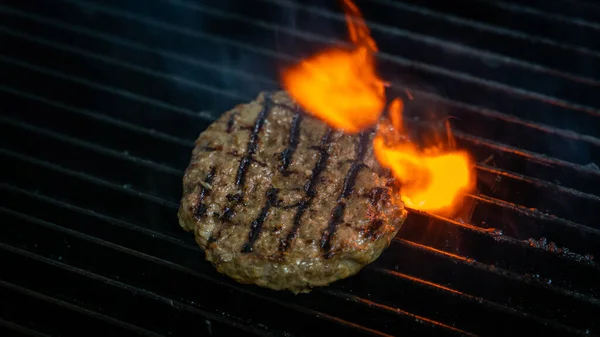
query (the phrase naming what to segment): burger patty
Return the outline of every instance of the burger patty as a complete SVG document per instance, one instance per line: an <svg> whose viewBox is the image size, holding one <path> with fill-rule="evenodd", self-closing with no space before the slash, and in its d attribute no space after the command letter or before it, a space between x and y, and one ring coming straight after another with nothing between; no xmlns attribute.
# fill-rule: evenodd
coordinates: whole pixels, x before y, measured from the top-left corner
<svg viewBox="0 0 600 337"><path fill-rule="evenodd" d="M374 159L372 145L373 130L351 135L330 128L323 122L302 112L284 91L272 93L261 93L255 101L240 105L225 113L199 136L183 180L183 196L178 214L180 225L188 231L193 231L197 242L218 270L242 283L251 283L274 289L288 289L295 293L310 291L311 287L328 285L332 282L352 275L376 259L389 244L406 218L406 212L392 189L390 178Z"/></svg>

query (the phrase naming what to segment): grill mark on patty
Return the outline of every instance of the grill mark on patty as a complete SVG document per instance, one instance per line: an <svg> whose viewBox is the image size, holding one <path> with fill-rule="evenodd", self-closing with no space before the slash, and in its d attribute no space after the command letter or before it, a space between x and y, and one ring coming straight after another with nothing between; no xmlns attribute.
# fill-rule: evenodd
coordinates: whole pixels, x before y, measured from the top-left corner
<svg viewBox="0 0 600 337"><path fill-rule="evenodd" d="M291 127L289 139L287 148L282 152L281 157L281 165L280 170L284 176L289 176L288 169L292 159L294 152L295 152L299 142L300 127L302 120L302 116L298 109L295 109L294 115Z"/></svg>
<svg viewBox="0 0 600 337"><path fill-rule="evenodd" d="M227 130L226 128L227 133L231 133L233 131L233 127L235 122L235 117L240 113L236 111L232 113L231 114L227 122Z"/></svg>
<svg viewBox="0 0 600 337"><path fill-rule="evenodd" d="M206 213L208 208L203 202L205 197L209 195L211 190L208 186L212 183L216 174L216 167L212 166L208 174L204 180L205 186L203 183L198 198L198 202L194 211L194 218L197 220L201 219Z"/></svg>
<svg viewBox="0 0 600 337"><path fill-rule="evenodd" d="M247 242L243 246L241 252L244 253L248 253L252 252L254 243L256 242L260 235L262 231L262 227L268 215L271 208L277 203L278 199L278 194L279 190L270 186L266 193L267 200L265 206L261 210L258 216L251 224Z"/></svg>
<svg viewBox="0 0 600 337"><path fill-rule="evenodd" d="M251 132L245 154L240 161L235 180L235 184L239 189L239 193L226 195L227 200L228 198L229 203L218 216L220 221L229 222L235 214L235 209L243 200L243 189L246 175L250 165L254 160L253 156L257 149L259 138L259 134L263 127L265 121L270 113L272 102L270 93L266 93L264 96L263 107L256 119L252 128L250 128ZM220 238L223 225L219 228L215 228L211 234L211 239L215 242Z"/></svg>
<svg viewBox="0 0 600 337"><path fill-rule="evenodd" d="M298 232L301 225L301 218L310 205L316 193L316 186L319 177L326 167L329 157L329 147L333 131L331 128L327 128L326 132L322 138L318 147L319 153L319 158L312 170L310 179L305 186L305 192L306 194L303 200L299 203L298 208L293 218L292 227L285 238L281 243L279 247L279 252L284 252L289 249Z"/></svg>
<svg viewBox="0 0 600 337"><path fill-rule="evenodd" d="M321 247L324 253L324 258L330 258L331 242L337 228L343 217L346 206L346 200L352 193L356 182L356 178L359 172L363 168L369 168L363 163L364 157L368 149L368 145L370 141L371 131L366 131L361 133L357 146L357 154L356 158L352 164L345 177L342 190L337 200L336 206L333 208L330 219L322 234L321 242Z"/></svg>
<svg viewBox="0 0 600 337"><path fill-rule="evenodd" d="M245 178L249 167L253 157L256 151L258 146L259 134L262 129L265 122L271 109L271 99L270 94L265 94L264 97L263 108L259 114L255 122L251 132L250 137L246 151L245 155L240 162L236 177L236 186L243 187L245 182Z"/></svg>

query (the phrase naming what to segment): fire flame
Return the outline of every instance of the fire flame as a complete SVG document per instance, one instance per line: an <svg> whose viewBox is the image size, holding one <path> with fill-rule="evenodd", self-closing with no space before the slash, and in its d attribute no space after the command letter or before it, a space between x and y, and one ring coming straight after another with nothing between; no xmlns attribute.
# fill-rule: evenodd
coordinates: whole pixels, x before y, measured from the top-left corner
<svg viewBox="0 0 600 337"><path fill-rule="evenodd" d="M361 16L357 7L349 0L344 1L350 39L356 45L354 49L331 48L301 62L297 65L284 71L282 78L283 86L302 108L331 125L343 130L348 133L354 133L373 125L377 122L385 106L384 82L376 75L373 53L377 51L376 45L370 36L370 32Z"/></svg>
<svg viewBox="0 0 600 337"><path fill-rule="evenodd" d="M461 198L473 188L474 175L470 158L467 152L454 150L454 143L448 123L446 126L449 149L445 150L443 146L437 146L421 149L409 139L404 123L403 116L404 102L399 98L395 98L389 105L388 111L389 119L381 119L386 100L384 89L386 83L379 78L375 70L374 54L378 49L358 8L351 0L343 1L350 39L355 47L351 50L333 48L325 50L284 71L282 77L283 86L295 101L309 113L329 124L348 133L355 133L379 123L378 132L373 141L373 147L376 158L381 165L389 169L400 186L401 199L410 208L437 213L447 213L454 210L460 203Z"/></svg>

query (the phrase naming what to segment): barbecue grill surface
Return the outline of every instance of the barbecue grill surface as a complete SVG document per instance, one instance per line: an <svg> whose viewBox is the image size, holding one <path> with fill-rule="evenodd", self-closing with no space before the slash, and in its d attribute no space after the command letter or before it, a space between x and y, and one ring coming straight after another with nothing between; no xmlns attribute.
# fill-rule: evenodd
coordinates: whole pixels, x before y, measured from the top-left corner
<svg viewBox="0 0 600 337"><path fill-rule="evenodd" d="M378 67L384 79L393 82L388 95L405 99L408 123L417 130L449 115L458 145L469 150L477 160L478 190L468 197L463 212L451 220L412 211L398 235L380 259L355 276L304 296L238 284L213 270L192 239L176 224L182 177L196 136L224 111L254 98L260 90L277 90L279 69L328 46L346 40L345 20L336 1L244 0L217 1L167 0L138 1L60 0L52 1L7 1L0 3L0 101L1 224L0 229L0 335L120 336L213 335L219 336L344 334L349 335L599 335L600 299L600 168L600 5L580 0L520 1L454 0L357 0L379 46Z"/></svg>

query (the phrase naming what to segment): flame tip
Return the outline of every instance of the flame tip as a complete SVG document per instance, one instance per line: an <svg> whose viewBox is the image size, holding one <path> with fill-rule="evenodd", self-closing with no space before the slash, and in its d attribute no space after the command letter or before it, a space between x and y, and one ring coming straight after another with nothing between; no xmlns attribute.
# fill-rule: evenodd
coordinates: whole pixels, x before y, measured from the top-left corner
<svg viewBox="0 0 600 337"><path fill-rule="evenodd" d="M342 6L345 13L349 37L355 48L351 50L336 48L327 49L284 71L282 78L283 86L300 107L331 126L342 130L347 133L355 133L379 123L378 133L373 140L373 146L376 159L383 166L391 169L396 180L402 184L400 198L408 207L422 211L445 212L452 209L458 205L462 196L474 187L473 161L467 151L455 150L456 145L452 135L449 119L445 121L445 137L441 134L435 135L438 142L447 141L446 147L452 149L444 151L442 144L423 149L419 148L411 141L406 132L403 118L404 102L396 96L388 106L389 121L381 120L381 115L385 106L385 88L391 86L376 74L374 53L378 50L359 9L352 0L342 0ZM406 89L406 94L409 100L414 100L412 93Z"/></svg>

